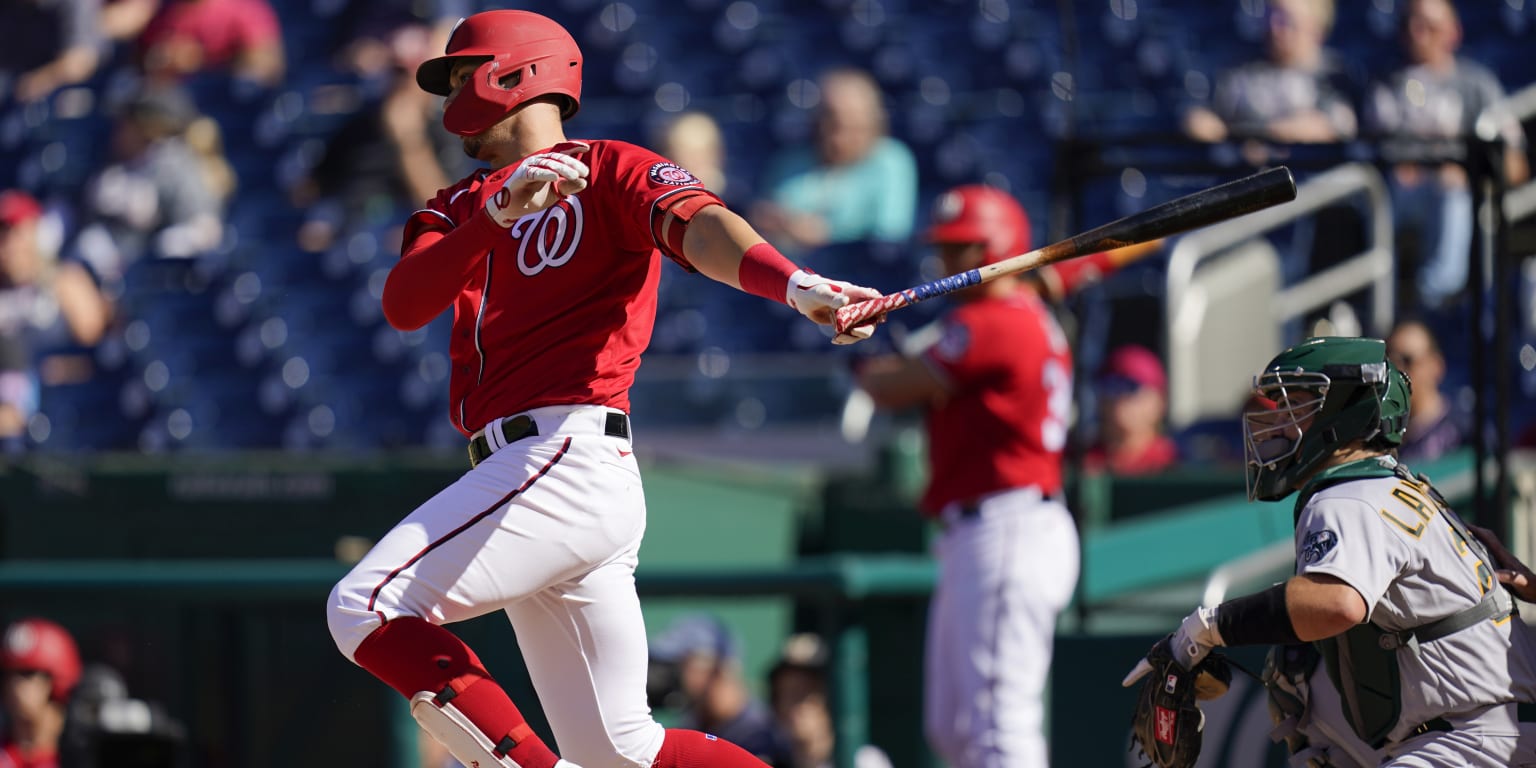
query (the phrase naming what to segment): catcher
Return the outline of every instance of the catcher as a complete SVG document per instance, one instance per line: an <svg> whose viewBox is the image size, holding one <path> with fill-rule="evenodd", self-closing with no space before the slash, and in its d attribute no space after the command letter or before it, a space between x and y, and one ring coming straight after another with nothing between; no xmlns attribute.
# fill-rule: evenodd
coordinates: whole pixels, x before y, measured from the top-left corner
<svg viewBox="0 0 1536 768"><path fill-rule="evenodd" d="M1495 577L1490 556L1425 477L1412 475L1394 456L1406 426L1411 383L1386 359L1384 343L1376 338L1311 338L1275 356L1255 381L1255 406L1243 416L1249 498L1276 501L1300 491L1295 510L1296 576L1267 590L1196 610L1125 677L1128 687L1154 669L1163 675L1148 684L1179 690L1171 671L1195 670L1217 646L1315 644L1351 732L1375 753L1366 760L1400 768L1536 765L1536 646L1525 623L1511 620L1514 603ZM1189 766L1198 755L1200 715L1165 705L1138 713L1137 738L1158 766ZM1323 687L1320 675L1307 675L1314 692ZM1168 661L1157 651L1166 643Z"/></svg>

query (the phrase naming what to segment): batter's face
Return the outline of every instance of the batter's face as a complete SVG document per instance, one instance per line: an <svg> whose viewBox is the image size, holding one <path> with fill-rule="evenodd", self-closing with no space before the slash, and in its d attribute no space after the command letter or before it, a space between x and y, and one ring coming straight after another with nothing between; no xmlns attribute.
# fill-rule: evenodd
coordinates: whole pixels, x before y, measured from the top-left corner
<svg viewBox="0 0 1536 768"><path fill-rule="evenodd" d="M463 148L466 155L475 160L489 161L491 158L487 152L487 148L501 142L511 140L512 132L508 119L503 119L480 133L461 137ZM465 59L455 63L450 73L449 83L452 89L445 101L445 108L458 98L465 83L474 72L485 61L474 59Z"/></svg>

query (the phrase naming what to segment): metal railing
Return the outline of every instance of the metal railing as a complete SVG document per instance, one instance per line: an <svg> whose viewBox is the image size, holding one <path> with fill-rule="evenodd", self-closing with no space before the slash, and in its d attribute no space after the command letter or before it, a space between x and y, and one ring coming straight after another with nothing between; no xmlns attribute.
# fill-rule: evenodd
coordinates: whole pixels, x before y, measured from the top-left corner
<svg viewBox="0 0 1536 768"><path fill-rule="evenodd" d="M1367 244L1363 251L1329 268L1287 286L1271 297L1267 307L1255 307L1255 311L1268 313L1268 319L1277 324L1293 320L1351 294L1369 289L1371 298L1370 330L1384 334L1392 324L1394 309L1394 249L1392 217L1388 189L1379 171L1367 163L1349 163L1319 174L1300 185L1296 201L1202 229L1182 238L1170 253L1166 279L1166 345L1171 391L1191 391L1210 384L1204 377L1191 376L1191 365L1207 334L1227 331L1201 323L1204 302L1189 301L1199 268L1244 243L1351 198L1363 196L1368 206ZM1177 426L1195 420L1190 414L1175 411L1175 404L1170 402L1169 421Z"/></svg>

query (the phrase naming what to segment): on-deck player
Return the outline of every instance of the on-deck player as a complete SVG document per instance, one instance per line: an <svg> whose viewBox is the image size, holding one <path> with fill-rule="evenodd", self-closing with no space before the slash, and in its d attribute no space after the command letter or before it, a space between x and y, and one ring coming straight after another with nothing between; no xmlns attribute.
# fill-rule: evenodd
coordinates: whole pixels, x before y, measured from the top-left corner
<svg viewBox="0 0 1536 768"><path fill-rule="evenodd" d="M653 326L662 255L725 284L792 306L819 324L830 324L836 307L878 292L799 271L684 169L641 147L615 141L569 141L561 123L579 108L582 55L566 30L548 18L521 11L489 11L471 16L454 30L444 56L423 63L416 74L422 88L447 97L443 125L462 137L466 153L491 165L445 190L406 222L402 259L388 277L382 300L387 321L400 330L420 328L450 306L454 308L450 419L470 440L471 470L398 523L333 589L327 623L341 652L411 700L411 714L465 766L726 768L763 765L737 746L694 731L666 730L652 719L646 701L647 647L634 573L646 519L641 480L631 446L627 394ZM569 761L558 760L470 649L441 625L497 610L506 612L557 740ZM870 335L865 328L833 340L847 343Z"/></svg>
<svg viewBox="0 0 1536 768"><path fill-rule="evenodd" d="M926 406L930 481L920 505L944 527L935 546L941 572L929 611L925 683L925 727L932 748L954 768L1012 768L1046 766L1043 693L1050 662L1056 617L1069 602L1079 573L1079 542L1073 520L1059 498L1062 488L1061 456L1066 439L1072 392L1072 361L1066 338L1033 284L1009 276L953 293L960 305L943 318L943 337L920 355L876 358L860 368L859 385L882 408ZM1029 222L1020 204L998 189L972 185L953 189L939 198L927 239L936 244L948 275L971 270L1029 250Z"/></svg>
<svg viewBox="0 0 1536 768"><path fill-rule="evenodd" d="M1216 646L1310 642L1317 646L1341 702L1346 723L1383 765L1404 768L1529 765L1536 762L1536 647L1525 623L1513 619L1511 599L1495 578L1495 562L1424 476L1411 474L1394 456L1406 428L1411 382L1387 359L1384 342L1376 338L1312 337L1276 356L1255 380L1254 406L1244 417L1249 498L1277 501L1299 492L1295 508L1295 576L1267 590L1194 611L1169 638L1174 657L1188 669ZM1125 679L1128 686L1147 672L1145 659Z"/></svg>

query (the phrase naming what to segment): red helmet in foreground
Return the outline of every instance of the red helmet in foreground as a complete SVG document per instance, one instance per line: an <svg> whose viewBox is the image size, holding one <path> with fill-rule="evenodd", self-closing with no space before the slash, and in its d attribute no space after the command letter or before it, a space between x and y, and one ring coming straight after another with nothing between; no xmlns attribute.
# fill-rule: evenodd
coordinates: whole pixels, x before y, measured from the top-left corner
<svg viewBox="0 0 1536 768"><path fill-rule="evenodd" d="M428 92L445 96L451 93L450 73L460 59L475 59L481 62L444 114L444 127L458 135L469 136L485 131L521 104L543 95L562 96L561 119L568 119L579 110L582 55L573 37L560 24L539 14L511 9L480 12L460 21L449 38L444 56L427 60L417 68L417 84Z"/></svg>
<svg viewBox="0 0 1536 768"><path fill-rule="evenodd" d="M81 677L82 665L74 639L63 627L49 620L38 618L29 618L12 623L6 630L0 645L0 670L39 670L48 674L52 682L52 698L56 701L65 701Z"/></svg>
<svg viewBox="0 0 1536 768"><path fill-rule="evenodd" d="M989 265L1030 250L1031 235L1027 216L1021 205L1010 195L993 187L977 184L957 187L946 192L938 198L933 210L932 223L925 237L931 243L982 243L985 247L985 264Z"/></svg>

